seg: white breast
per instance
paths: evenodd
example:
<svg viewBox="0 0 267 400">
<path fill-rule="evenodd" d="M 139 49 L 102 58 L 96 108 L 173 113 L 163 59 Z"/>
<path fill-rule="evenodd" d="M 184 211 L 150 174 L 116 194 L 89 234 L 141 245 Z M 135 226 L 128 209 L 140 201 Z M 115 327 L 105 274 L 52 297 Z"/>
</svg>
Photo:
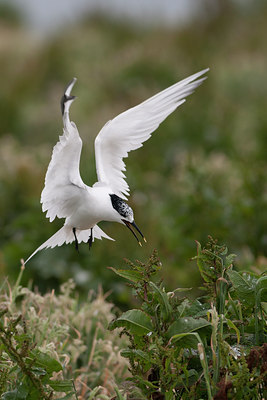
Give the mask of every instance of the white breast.
<svg viewBox="0 0 267 400">
<path fill-rule="evenodd" d="M 121 222 L 121 218 L 117 211 L 113 209 L 110 197 L 111 191 L 107 186 L 95 186 L 88 191 L 86 202 L 84 202 L 75 210 L 71 216 L 66 219 L 65 225 L 78 229 L 83 230 L 91 228 L 96 224 L 101 221 L 108 221 Z"/>
</svg>

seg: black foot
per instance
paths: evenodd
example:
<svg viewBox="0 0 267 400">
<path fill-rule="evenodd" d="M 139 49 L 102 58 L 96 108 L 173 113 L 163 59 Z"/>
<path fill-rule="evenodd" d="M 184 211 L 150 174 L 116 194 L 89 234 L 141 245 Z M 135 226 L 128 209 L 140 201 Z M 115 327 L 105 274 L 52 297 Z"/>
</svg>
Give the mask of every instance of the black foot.
<svg viewBox="0 0 267 400">
<path fill-rule="evenodd" d="M 75 239 L 75 247 L 76 251 L 78 251 L 79 253 L 78 242 L 76 234 L 76 228 L 73 228 L 73 232 Z"/>
<path fill-rule="evenodd" d="M 88 240 L 89 247 L 89 251 L 91 249 L 93 241 L 93 230 L 91 227 L 91 234 Z"/>
</svg>

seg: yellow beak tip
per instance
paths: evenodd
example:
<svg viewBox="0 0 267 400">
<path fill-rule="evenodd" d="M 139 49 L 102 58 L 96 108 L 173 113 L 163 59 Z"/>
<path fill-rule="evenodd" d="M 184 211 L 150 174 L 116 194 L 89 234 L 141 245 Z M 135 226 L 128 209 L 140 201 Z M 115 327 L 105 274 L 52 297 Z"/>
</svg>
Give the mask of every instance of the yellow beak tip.
<svg viewBox="0 0 267 400">
<path fill-rule="evenodd" d="M 140 246 L 141 248 L 142 246 L 142 245 L 140 241 L 138 242 Z"/>
<path fill-rule="evenodd" d="M 147 242 L 147 241 L 145 237 L 143 239 L 146 244 Z"/>
</svg>

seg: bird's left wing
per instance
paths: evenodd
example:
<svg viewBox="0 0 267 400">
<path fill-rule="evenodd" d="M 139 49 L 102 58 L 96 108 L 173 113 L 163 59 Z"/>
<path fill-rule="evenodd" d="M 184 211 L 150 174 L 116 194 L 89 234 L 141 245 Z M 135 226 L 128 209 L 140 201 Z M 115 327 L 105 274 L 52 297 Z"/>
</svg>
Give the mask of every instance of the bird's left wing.
<svg viewBox="0 0 267 400">
<path fill-rule="evenodd" d="M 42 192 L 41 197 L 42 209 L 47 212 L 46 216 L 52 221 L 56 218 L 65 218 L 71 215 L 74 210 L 83 202 L 88 187 L 84 184 L 80 176 L 79 167 L 82 142 L 75 124 L 69 120 L 69 108 L 75 97 L 70 95 L 71 89 L 76 81 L 75 77 L 68 86 L 62 98 L 62 105 L 63 122 L 64 126 L 63 133 L 58 142 L 54 147 L 51 160 L 45 178 L 45 186 Z"/>
<path fill-rule="evenodd" d="M 95 149 L 96 165 L 98 180 L 109 185 L 115 194 L 125 199 L 129 194 L 129 187 L 124 176 L 125 166 L 123 158 L 127 157 L 129 152 L 141 147 L 143 143 L 151 137 L 151 133 L 156 129 L 162 121 L 180 105 L 185 102 L 185 98 L 193 92 L 206 78 L 197 79 L 208 71 L 207 68 L 181 81 L 166 89 L 138 105 L 122 113 L 106 124 L 99 133 L 95 141 Z"/>
</svg>

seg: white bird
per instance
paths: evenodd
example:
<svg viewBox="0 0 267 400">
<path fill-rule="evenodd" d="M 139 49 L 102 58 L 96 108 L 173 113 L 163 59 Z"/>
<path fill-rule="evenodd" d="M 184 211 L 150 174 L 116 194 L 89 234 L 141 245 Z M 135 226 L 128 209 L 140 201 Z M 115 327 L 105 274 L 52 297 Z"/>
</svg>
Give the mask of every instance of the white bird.
<svg viewBox="0 0 267 400">
<path fill-rule="evenodd" d="M 70 106 L 76 97 L 70 94 L 77 79 L 73 79 L 67 87 L 61 101 L 61 106 L 63 118 L 63 133 L 58 142 L 54 147 L 51 160 L 45 178 L 45 185 L 41 195 L 42 209 L 51 223 L 56 217 L 65 219 L 64 226 L 38 248 L 34 252 L 26 261 L 27 262 L 39 251 L 46 248 L 51 248 L 75 241 L 75 246 L 78 251 L 78 243 L 88 242 L 90 248 L 94 239 L 100 239 L 105 238 L 113 240 L 100 229 L 97 224 L 102 221 L 112 221 L 124 224 L 130 229 L 140 245 L 142 245 L 132 227 L 146 240 L 134 221 L 134 214 L 132 209 L 125 201 L 129 195 L 129 187 L 125 179 L 125 165 L 123 158 L 127 158 L 129 152 L 141 147 L 143 143 L 151 137 L 152 132 L 156 130 L 161 122 L 178 107 L 185 102 L 185 98 L 193 92 L 207 77 L 201 77 L 210 69 L 205 69 L 171 86 L 138 105 L 120 114 L 105 124 L 95 139 L 95 150 L 96 168 L 98 181 L 91 187 L 86 185 L 81 179 L 79 168 L 82 141 L 76 126 L 69 118 L 69 112 Z"/>
</svg>

